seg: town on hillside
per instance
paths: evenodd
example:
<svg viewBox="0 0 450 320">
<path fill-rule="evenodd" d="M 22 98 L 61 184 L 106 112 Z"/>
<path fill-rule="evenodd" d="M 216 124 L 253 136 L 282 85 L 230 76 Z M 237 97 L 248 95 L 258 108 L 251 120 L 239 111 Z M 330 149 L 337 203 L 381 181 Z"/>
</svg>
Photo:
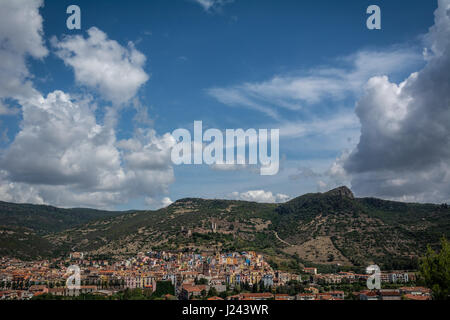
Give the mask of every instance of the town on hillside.
<svg viewBox="0 0 450 320">
<path fill-rule="evenodd" d="M 415 272 L 395 271 L 381 273 L 382 289 L 369 290 L 366 285 L 369 274 L 338 270 L 333 273 L 320 273 L 316 267 L 305 267 L 301 273 L 297 274 L 276 270 L 264 259 L 263 255 L 252 251 L 220 253 L 149 251 L 127 259 L 119 261 L 96 257 L 91 257 L 79 252 L 73 252 L 67 258 L 35 261 L 25 261 L 4 257 L 0 258 L 0 300 L 57 299 L 110 299 L 115 300 L 138 299 L 191 300 L 303 300 L 431 300 L 431 292 L 428 288 L 416 286 L 416 276 Z M 79 274 L 74 274 L 69 270 L 79 270 Z M 79 285 L 73 285 L 78 275 Z"/>
</svg>

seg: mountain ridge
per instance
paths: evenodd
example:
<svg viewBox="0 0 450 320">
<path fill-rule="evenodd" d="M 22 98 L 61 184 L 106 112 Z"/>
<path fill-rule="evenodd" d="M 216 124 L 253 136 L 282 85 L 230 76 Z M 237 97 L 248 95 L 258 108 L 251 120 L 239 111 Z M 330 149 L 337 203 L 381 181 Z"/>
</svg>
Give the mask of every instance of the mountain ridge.
<svg viewBox="0 0 450 320">
<path fill-rule="evenodd" d="M 23 203 L 13 203 L 0 201 L 0 225 L 7 225 L 12 226 L 27 227 L 32 229 L 39 233 L 46 233 L 56 231 L 60 231 L 72 226 L 78 225 L 94 219 L 122 214 L 126 212 L 101 210 L 86 208 L 59 208 L 55 206 L 47 205 Z"/>
<path fill-rule="evenodd" d="M 441 237 L 450 235 L 450 210 L 447 205 L 405 203 L 371 198 L 355 198 L 351 190 L 344 186 L 322 193 L 312 193 L 303 195 L 281 204 L 260 203 L 237 200 L 229 200 L 190 198 L 179 199 L 168 207 L 152 211 L 115 212 L 109 216 L 89 217 L 89 221 L 78 224 L 73 223 L 65 229 L 35 233 L 46 243 L 52 243 L 51 255 L 64 255 L 72 251 L 81 251 L 96 255 L 115 257 L 124 257 L 148 250 L 218 250 L 222 251 L 243 250 L 255 250 L 263 253 L 272 260 L 291 265 L 314 263 L 318 264 L 360 266 L 369 263 L 375 263 L 386 266 L 410 266 L 424 252 L 427 244 L 436 245 Z M 43 251 L 33 250 L 40 256 L 48 255 L 47 245 Z M 3 213 L 0 209 L 0 222 Z M 0 231 L 0 244 L 3 235 Z"/>
</svg>

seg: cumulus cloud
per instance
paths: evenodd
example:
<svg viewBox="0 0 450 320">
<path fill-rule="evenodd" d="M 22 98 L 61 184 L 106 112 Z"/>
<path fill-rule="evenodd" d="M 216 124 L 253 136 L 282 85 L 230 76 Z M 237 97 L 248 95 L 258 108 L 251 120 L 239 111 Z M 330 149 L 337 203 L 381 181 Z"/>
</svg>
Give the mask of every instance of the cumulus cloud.
<svg viewBox="0 0 450 320">
<path fill-rule="evenodd" d="M 450 0 L 439 0 L 438 8 L 435 13 L 435 23 L 425 38 L 427 45 L 426 66 L 421 70 L 412 74 L 400 84 L 392 83 L 387 76 L 374 77 L 368 81 L 364 95 L 357 104 L 356 111 L 361 123 L 361 137 L 357 147 L 344 163 L 343 168 L 352 176 L 352 187 L 357 194 L 415 201 L 450 201 L 450 72 Z"/>
<path fill-rule="evenodd" d="M 327 164 L 326 168 L 317 169 L 307 166 L 301 166 L 287 177 L 292 181 L 309 182 L 314 182 L 316 186 L 317 191 L 321 192 L 336 188 L 337 187 L 344 186 L 351 187 L 351 178 L 344 168 L 344 165 L 348 158 L 350 153 L 350 150 L 344 150 L 338 158 L 330 165 Z"/>
<path fill-rule="evenodd" d="M 172 204 L 174 202 L 168 197 L 164 197 L 162 200 L 162 204 L 165 208 L 166 207 Z"/>
<path fill-rule="evenodd" d="M 87 103 L 74 101 L 69 95 L 61 91 L 56 91 L 49 94 L 46 98 L 32 99 L 22 105 L 23 117 L 21 129 L 9 147 L 0 156 L 1 178 L 5 183 L 0 191 L 0 198 L 23 202 L 42 202 L 65 206 L 87 205 L 97 207 L 109 207 L 142 196 L 153 197 L 167 192 L 169 184 L 174 181 L 173 170 L 170 164 L 170 150 L 174 143 L 173 137 L 168 134 L 158 137 L 153 130 L 138 130 L 133 138 L 123 141 L 116 141 L 116 133 L 110 121 L 102 125 L 97 122 L 93 108 Z"/>
<path fill-rule="evenodd" d="M 280 118 L 277 109 L 297 111 L 308 105 L 315 105 L 327 99 L 335 101 L 343 100 L 353 94 L 358 94 L 363 84 L 373 75 L 381 75 L 395 71 L 398 72 L 418 63 L 422 57 L 415 51 L 399 48 L 383 51 L 361 51 L 339 59 L 334 63 L 344 65 L 340 68 L 332 67 L 320 67 L 309 70 L 299 75 L 278 75 L 267 81 L 252 83 L 245 83 L 228 87 L 216 87 L 208 89 L 207 93 L 223 104 L 234 107 L 244 107 L 264 113 L 268 116 L 276 119 Z"/>
<path fill-rule="evenodd" d="M 174 202 L 168 197 L 164 197 L 161 199 L 157 199 L 149 197 L 148 196 L 145 200 L 146 204 L 150 206 L 151 209 L 156 209 L 165 208 L 171 205 Z"/>
<path fill-rule="evenodd" d="M 238 193 L 240 192 L 234 192 L 230 194 L 230 197 L 237 200 L 241 200 L 248 201 L 264 203 L 280 203 L 288 201 L 291 198 L 287 195 L 283 194 L 274 194 L 270 191 L 258 190 L 252 190 L 244 192 Z"/>
<path fill-rule="evenodd" d="M 325 170 L 323 172 L 315 173 L 315 176 L 309 176 L 312 178 L 317 178 L 316 183 L 318 193 L 319 192 L 323 192 L 337 187 L 344 186 L 351 187 L 351 177 L 348 173 L 344 168 L 344 166 L 350 154 L 350 150 L 344 150 L 340 156 Z"/>
<path fill-rule="evenodd" d="M 75 78 L 78 83 L 87 87 L 96 89 L 105 99 L 117 104 L 122 104 L 131 100 L 136 94 L 138 90 L 149 78 L 148 74 L 143 69 L 147 58 L 139 51 L 135 48 L 133 43 L 130 41 L 126 47 L 121 46 L 117 41 L 108 39 L 107 34 L 95 27 L 93 27 L 87 30 L 88 35 L 87 39 L 80 35 L 72 36 L 67 36 L 60 41 L 55 38 L 52 39 L 53 46 L 57 49 L 56 54 L 63 60 L 65 64 L 73 68 L 75 74 Z"/>
<path fill-rule="evenodd" d="M 26 63 L 26 58 L 30 57 L 38 59 L 45 57 L 48 53 L 42 38 L 43 33 L 42 18 L 39 13 L 39 9 L 44 3 L 40 0 L 20 0 L 14 1 L 0 0 L 0 114 L 12 114 L 17 113 L 17 109 L 13 109 L 6 104 L 5 99 L 9 98 L 19 100 L 31 97 L 36 94 L 34 89 L 30 80 L 32 76 L 29 72 Z"/>
<path fill-rule="evenodd" d="M 175 141 L 170 134 L 158 135 L 151 129 L 136 129 L 134 135 L 127 140 L 116 141 L 117 107 L 105 108 L 104 119 L 96 119 L 97 104 L 87 96 L 76 97 L 56 89 L 45 97 L 32 86 L 33 75 L 28 71 L 26 63 L 28 57 L 40 59 L 48 54 L 42 38 L 42 18 L 39 13 L 42 1 L 30 0 L 0 1 L 0 114 L 10 114 L 18 111 L 5 105 L 5 101 L 15 100 L 20 106 L 22 114 L 18 133 L 6 147 L 0 151 L 0 200 L 17 202 L 47 203 L 65 207 L 76 206 L 87 206 L 101 208 L 111 208 L 135 199 L 157 198 L 168 193 L 168 186 L 175 180 L 170 160 L 170 150 Z M 149 79 L 143 68 L 146 58 L 129 43 L 127 47 L 123 47 L 96 28 L 90 28 L 86 39 L 81 36 L 71 36 L 52 41 L 59 57 L 74 70 L 77 82 L 91 89 L 95 89 L 106 99 L 112 101 L 115 106 L 133 100 L 136 108 L 147 125 L 151 120 L 144 116 L 143 107 L 136 99 L 137 90 Z M 163 204 L 167 204 L 169 199 L 163 199 Z"/>
</svg>

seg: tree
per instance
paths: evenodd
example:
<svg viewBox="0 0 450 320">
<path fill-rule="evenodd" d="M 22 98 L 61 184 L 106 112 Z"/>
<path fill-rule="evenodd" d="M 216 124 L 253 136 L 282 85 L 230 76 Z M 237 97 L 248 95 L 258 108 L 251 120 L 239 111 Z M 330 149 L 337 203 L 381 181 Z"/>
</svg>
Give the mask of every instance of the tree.
<svg viewBox="0 0 450 320">
<path fill-rule="evenodd" d="M 419 269 L 421 278 L 425 283 L 425 285 L 433 291 L 433 298 L 437 300 L 448 300 L 450 296 L 450 245 L 444 236 L 441 241 L 441 248 L 440 252 L 435 252 L 429 245 L 426 254 L 421 260 Z"/>
<path fill-rule="evenodd" d="M 260 283 L 260 288 L 259 288 L 261 292 L 264 292 L 265 290 L 264 282 L 261 280 Z"/>
<path fill-rule="evenodd" d="M 218 294 L 218 293 L 215 287 L 211 287 L 209 290 L 208 295 L 210 297 L 217 296 Z"/>
<path fill-rule="evenodd" d="M 136 288 L 131 290 L 127 288 L 124 292 L 123 297 L 124 300 L 144 300 L 145 298 L 142 289 Z"/>
<path fill-rule="evenodd" d="M 175 295 L 175 289 L 171 281 L 157 281 L 156 286 L 156 290 L 153 294 L 154 297 L 161 297 L 167 294 Z"/>
<path fill-rule="evenodd" d="M 208 285 L 208 279 L 204 278 L 199 278 L 201 279 L 196 278 L 194 281 L 195 284 L 198 285 Z"/>
</svg>

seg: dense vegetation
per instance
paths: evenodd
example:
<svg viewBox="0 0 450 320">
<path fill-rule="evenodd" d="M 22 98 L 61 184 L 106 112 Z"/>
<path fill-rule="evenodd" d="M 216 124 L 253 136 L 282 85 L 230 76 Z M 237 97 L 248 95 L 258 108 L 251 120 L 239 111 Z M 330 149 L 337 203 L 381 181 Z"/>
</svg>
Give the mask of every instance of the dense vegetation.
<svg viewBox="0 0 450 320">
<path fill-rule="evenodd" d="M 25 260 L 31 257 L 38 257 L 40 256 L 45 257 L 51 254 L 53 249 L 51 243 L 47 240 L 35 234 L 34 230 L 20 227 L 11 226 L 7 227 L 0 227 L 0 256 L 13 256 Z"/>
<path fill-rule="evenodd" d="M 64 209 L 43 205 L 19 204 L 9 203 L 0 201 L 0 226 L 15 226 L 28 228 L 34 230 L 35 232 L 43 234 L 51 232 L 56 232 L 97 219 L 123 214 L 123 212 L 114 212 L 80 208 L 68 209 Z"/>
<path fill-rule="evenodd" d="M 442 238 L 440 251 L 436 252 L 430 247 L 428 247 L 427 254 L 421 259 L 420 268 L 420 280 L 424 282 L 426 286 L 432 289 L 434 299 L 439 300 L 450 300 L 450 245 L 446 239 L 447 238 Z"/>
</svg>

